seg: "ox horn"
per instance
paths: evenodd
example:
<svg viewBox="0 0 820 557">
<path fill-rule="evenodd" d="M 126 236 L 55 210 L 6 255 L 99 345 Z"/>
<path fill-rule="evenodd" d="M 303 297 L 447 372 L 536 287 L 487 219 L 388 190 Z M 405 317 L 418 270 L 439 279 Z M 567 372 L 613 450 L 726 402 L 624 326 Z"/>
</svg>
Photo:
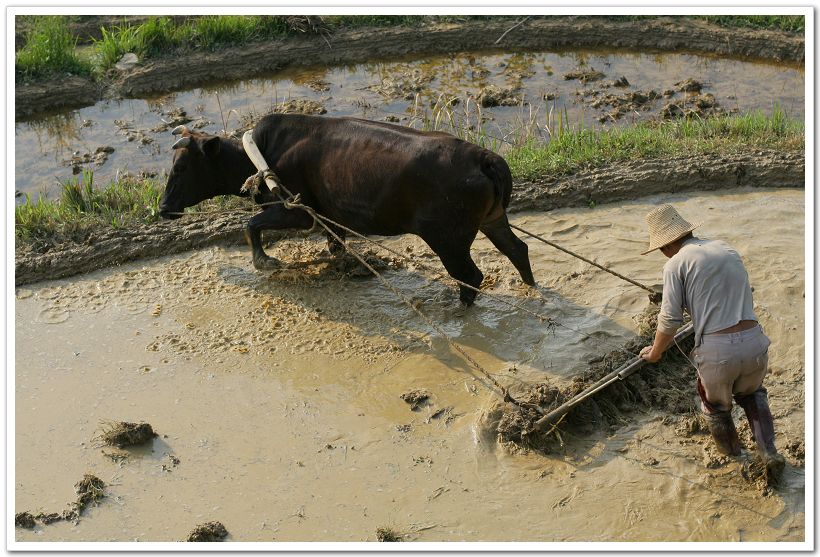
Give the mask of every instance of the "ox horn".
<svg viewBox="0 0 820 557">
<path fill-rule="evenodd" d="M 179 135 L 189 131 L 185 125 L 179 125 L 173 129 L 171 133 L 174 135 Z"/>
<path fill-rule="evenodd" d="M 172 149 L 174 149 L 185 148 L 189 146 L 191 141 L 191 137 L 189 136 L 184 136 L 179 139 L 173 144 Z"/>
</svg>

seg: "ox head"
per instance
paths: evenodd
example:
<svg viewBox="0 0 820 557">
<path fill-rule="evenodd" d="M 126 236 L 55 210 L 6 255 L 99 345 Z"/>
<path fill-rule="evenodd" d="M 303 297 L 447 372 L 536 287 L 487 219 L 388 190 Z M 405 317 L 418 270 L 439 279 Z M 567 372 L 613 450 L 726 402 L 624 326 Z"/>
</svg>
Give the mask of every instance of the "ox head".
<svg viewBox="0 0 820 557">
<path fill-rule="evenodd" d="M 159 204 L 159 215 L 164 218 L 178 218 L 183 210 L 222 193 L 220 179 L 222 175 L 218 158 L 222 146 L 220 137 L 198 132 L 191 132 L 186 126 L 178 126 L 172 133 L 181 137 L 173 144 L 174 151 L 173 164 L 166 187 Z"/>
</svg>

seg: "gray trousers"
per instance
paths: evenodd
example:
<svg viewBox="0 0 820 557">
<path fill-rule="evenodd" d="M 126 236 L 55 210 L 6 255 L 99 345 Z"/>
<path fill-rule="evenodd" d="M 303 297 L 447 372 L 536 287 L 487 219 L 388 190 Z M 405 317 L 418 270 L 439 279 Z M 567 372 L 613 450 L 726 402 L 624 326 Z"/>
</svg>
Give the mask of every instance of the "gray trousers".
<svg viewBox="0 0 820 557">
<path fill-rule="evenodd" d="M 771 340 L 763 333 L 762 326 L 758 325 L 745 331 L 734 333 L 703 335 L 701 344 L 692 351 L 691 355 L 698 371 L 698 391 L 701 397 L 703 411 L 707 414 L 732 410 L 733 395 L 749 395 L 759 389 L 768 370 L 768 348 Z"/>
</svg>

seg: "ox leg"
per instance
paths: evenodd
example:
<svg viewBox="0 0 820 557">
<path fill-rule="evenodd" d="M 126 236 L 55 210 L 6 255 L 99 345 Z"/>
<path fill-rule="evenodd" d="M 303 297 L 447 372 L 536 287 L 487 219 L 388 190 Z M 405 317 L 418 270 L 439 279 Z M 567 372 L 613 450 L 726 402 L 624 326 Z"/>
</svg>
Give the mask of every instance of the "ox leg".
<svg viewBox="0 0 820 557">
<path fill-rule="evenodd" d="M 470 253 L 470 247 L 475 235 L 468 240 L 454 240 L 450 238 L 432 240 L 423 236 L 423 238 L 439 257 L 449 274 L 454 278 L 472 286 L 477 289 L 481 286 L 483 275 L 472 259 Z M 478 292 L 459 284 L 460 300 L 466 307 L 472 305 Z"/>
<path fill-rule="evenodd" d="M 289 210 L 280 205 L 275 205 L 253 216 L 249 221 L 245 231 L 245 238 L 252 250 L 252 259 L 254 267 L 259 270 L 273 270 L 279 268 L 282 264 L 277 260 L 267 255 L 262 246 L 261 234 L 262 230 L 277 229 L 309 229 L 313 223 L 313 218 L 302 210 Z"/>
<path fill-rule="evenodd" d="M 482 224 L 480 228 L 481 232 L 485 234 L 499 251 L 508 257 L 518 271 L 524 283 L 534 287 L 535 281 L 532 272 L 530 262 L 528 256 L 528 245 L 516 236 L 510 228 L 506 214 L 501 217 L 491 222 Z"/>
</svg>

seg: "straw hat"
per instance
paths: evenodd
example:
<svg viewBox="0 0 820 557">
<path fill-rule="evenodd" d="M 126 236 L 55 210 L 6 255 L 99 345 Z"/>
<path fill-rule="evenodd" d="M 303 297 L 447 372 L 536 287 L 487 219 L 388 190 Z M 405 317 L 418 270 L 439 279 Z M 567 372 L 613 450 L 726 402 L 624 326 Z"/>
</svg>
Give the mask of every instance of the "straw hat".
<svg viewBox="0 0 820 557">
<path fill-rule="evenodd" d="M 700 223 L 694 225 L 685 220 L 671 205 L 665 204 L 656 208 L 646 215 L 646 220 L 649 230 L 649 248 L 641 254 L 645 255 L 656 249 L 663 247 L 681 238 L 696 228 Z"/>
</svg>

